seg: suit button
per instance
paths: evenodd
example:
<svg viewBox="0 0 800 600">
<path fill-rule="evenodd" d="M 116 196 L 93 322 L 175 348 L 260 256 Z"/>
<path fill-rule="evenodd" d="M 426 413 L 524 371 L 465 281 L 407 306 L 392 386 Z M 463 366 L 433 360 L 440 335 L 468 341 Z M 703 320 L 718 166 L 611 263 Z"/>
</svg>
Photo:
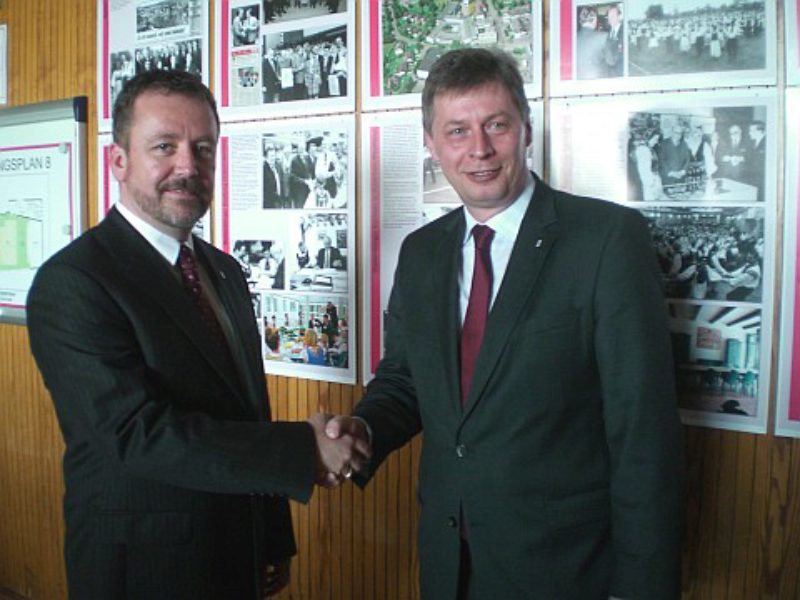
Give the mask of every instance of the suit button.
<svg viewBox="0 0 800 600">
<path fill-rule="evenodd" d="M 457 528 L 458 526 L 458 522 L 456 518 L 452 516 L 447 519 L 447 525 L 452 528 Z"/>
<path fill-rule="evenodd" d="M 458 458 L 464 458 L 467 454 L 467 448 L 465 445 L 461 444 L 456 447 L 456 454 Z"/>
</svg>

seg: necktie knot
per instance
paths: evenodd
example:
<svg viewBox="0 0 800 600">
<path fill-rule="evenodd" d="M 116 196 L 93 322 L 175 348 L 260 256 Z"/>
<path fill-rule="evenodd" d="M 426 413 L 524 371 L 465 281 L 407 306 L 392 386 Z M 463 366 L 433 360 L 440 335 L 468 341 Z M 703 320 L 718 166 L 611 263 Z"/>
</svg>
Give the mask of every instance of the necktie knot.
<svg viewBox="0 0 800 600">
<path fill-rule="evenodd" d="M 489 249 L 494 235 L 494 230 L 487 226 L 483 225 L 475 225 L 472 230 L 472 234 L 475 242 L 475 246 L 477 250 L 484 251 Z"/>
</svg>

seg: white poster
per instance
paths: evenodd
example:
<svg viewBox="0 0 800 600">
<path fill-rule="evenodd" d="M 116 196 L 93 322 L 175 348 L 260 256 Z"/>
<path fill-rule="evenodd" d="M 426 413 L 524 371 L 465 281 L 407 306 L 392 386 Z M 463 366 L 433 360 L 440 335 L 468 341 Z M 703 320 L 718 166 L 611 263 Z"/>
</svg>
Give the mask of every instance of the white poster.
<svg viewBox="0 0 800 600">
<path fill-rule="evenodd" d="M 198 75 L 208 86 L 209 8 L 207 0 L 98 0 L 98 34 L 97 45 L 98 67 L 98 118 L 100 131 L 110 131 L 113 106 L 117 96 L 126 82 L 140 72 L 159 69 L 179 69 Z"/>
<path fill-rule="evenodd" d="M 781 335 L 775 430 L 776 435 L 800 437 L 800 287 L 798 283 L 798 267 L 800 263 L 800 246 L 799 225 L 800 184 L 798 180 L 798 167 L 800 163 L 800 128 L 796 119 L 786 119 L 785 202 L 784 218 L 783 287 L 781 302 Z M 800 107 L 800 89 L 793 88 L 786 91 L 786 115 L 796 115 Z"/>
<path fill-rule="evenodd" d="M 786 85 L 796 85 L 800 84 L 800 44 L 798 38 L 800 35 L 800 24 L 797 19 L 800 19 L 800 0 L 784 0 L 785 44 Z"/>
<path fill-rule="evenodd" d="M 347 383 L 355 383 L 356 341 L 354 152 L 355 117 L 350 115 L 224 125 L 220 141 L 215 208 L 216 245 L 236 258 L 245 272 L 262 338 L 266 373 Z"/>
<path fill-rule="evenodd" d="M 756 0 L 752 2 L 732 2 L 728 0 L 663 0 L 656 3 L 645 0 L 553 0 L 550 4 L 550 82 L 552 95 L 591 94 L 595 93 L 759 85 L 774 85 L 776 81 L 777 28 L 776 3 L 770 0 Z"/>
<path fill-rule="evenodd" d="M 355 22 L 356 2 L 352 0 L 285 2 L 262 2 L 255 0 L 218 0 L 216 16 L 217 41 L 215 52 L 215 88 L 221 120 L 231 121 L 253 118 L 354 111 L 355 107 L 356 56 L 355 47 Z"/>
<path fill-rule="evenodd" d="M 408 234 L 423 225 L 462 205 L 457 193 L 445 178 L 439 165 L 425 148 L 420 109 L 366 114 L 362 118 L 361 139 L 362 254 L 363 324 L 363 377 L 366 384 L 373 376 L 383 352 L 384 316 L 387 307 L 401 243 Z M 528 150 L 528 167 L 539 175 L 543 172 L 543 106 L 541 102 L 530 103 L 533 141 Z"/>
<path fill-rule="evenodd" d="M 429 68 L 447 50 L 460 47 L 497 47 L 513 55 L 525 82 L 526 94 L 529 98 L 542 97 L 542 2 L 538 0 L 525 0 L 466 2 L 440 2 L 433 0 L 422 0 L 415 2 L 400 2 L 385 0 L 371 0 L 363 3 L 361 10 L 362 64 L 362 103 L 365 110 L 411 107 L 419 107 L 421 93 Z"/>
<path fill-rule="evenodd" d="M 560 189 L 622 203 L 639 209 L 649 224 L 663 279 L 669 313 L 681 414 L 685 423 L 761 433 L 766 431 L 771 355 L 775 230 L 777 215 L 777 98 L 774 90 L 734 90 L 567 100 L 555 100 L 551 105 L 550 182 Z"/>
</svg>

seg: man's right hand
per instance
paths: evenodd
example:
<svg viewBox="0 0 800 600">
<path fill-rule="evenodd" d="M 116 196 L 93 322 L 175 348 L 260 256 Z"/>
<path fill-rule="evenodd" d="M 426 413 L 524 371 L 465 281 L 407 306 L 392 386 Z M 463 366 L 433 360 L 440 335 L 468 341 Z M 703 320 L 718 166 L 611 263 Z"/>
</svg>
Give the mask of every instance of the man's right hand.
<svg viewBox="0 0 800 600">
<path fill-rule="evenodd" d="M 369 460 L 371 456 L 371 451 L 366 428 L 363 422 L 350 417 L 334 416 L 323 413 L 319 413 L 309 418 L 308 422 L 313 428 L 317 444 L 317 484 L 326 487 L 335 487 L 341 484 L 345 479 L 349 479 L 353 472 L 359 472 Z"/>
</svg>

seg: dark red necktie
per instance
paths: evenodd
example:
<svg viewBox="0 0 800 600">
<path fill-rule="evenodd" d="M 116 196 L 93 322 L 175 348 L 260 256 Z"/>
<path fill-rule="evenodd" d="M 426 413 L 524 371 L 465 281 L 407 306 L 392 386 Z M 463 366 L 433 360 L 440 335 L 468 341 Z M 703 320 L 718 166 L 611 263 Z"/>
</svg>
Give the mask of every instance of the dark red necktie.
<svg viewBox="0 0 800 600">
<path fill-rule="evenodd" d="M 198 310 L 203 321 L 208 327 L 218 346 L 230 356 L 230 347 L 219 321 L 202 287 L 196 260 L 191 249 L 186 244 L 181 244 L 178 263 L 181 273 L 183 286 L 192 299 Z"/>
<path fill-rule="evenodd" d="M 482 342 L 491 299 L 492 281 L 491 244 L 494 232 L 491 228 L 481 225 L 477 225 L 471 230 L 475 245 L 475 255 L 472 281 L 468 305 L 462 329 L 461 342 L 461 401 L 463 406 L 466 402 L 471 386 L 475 364 Z"/>
</svg>

